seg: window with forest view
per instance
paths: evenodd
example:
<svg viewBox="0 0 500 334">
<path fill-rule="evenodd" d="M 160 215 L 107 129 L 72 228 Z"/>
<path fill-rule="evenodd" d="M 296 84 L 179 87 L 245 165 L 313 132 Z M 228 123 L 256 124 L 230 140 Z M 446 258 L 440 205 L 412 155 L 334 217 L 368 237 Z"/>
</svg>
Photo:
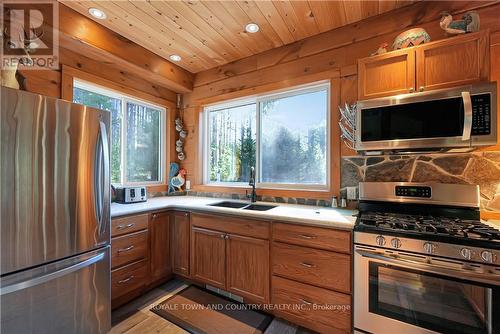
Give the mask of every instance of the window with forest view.
<svg viewBox="0 0 500 334">
<path fill-rule="evenodd" d="M 96 108 L 111 111 L 111 127 L 110 131 L 111 143 L 111 183 L 116 184 L 132 184 L 161 183 L 163 174 L 162 155 L 163 140 L 164 108 L 145 103 L 103 88 L 75 80 L 73 92 L 73 102 Z"/>
<path fill-rule="evenodd" d="M 206 183 L 228 183 L 236 185 L 248 182 L 250 167 L 255 165 L 257 172 L 257 182 L 263 187 L 277 187 L 306 189 L 311 188 L 324 189 L 328 188 L 329 172 L 329 126 L 329 85 L 325 84 L 268 96 L 260 96 L 251 101 L 237 102 L 226 105 L 217 105 L 206 108 L 206 160 L 205 177 Z"/>
</svg>

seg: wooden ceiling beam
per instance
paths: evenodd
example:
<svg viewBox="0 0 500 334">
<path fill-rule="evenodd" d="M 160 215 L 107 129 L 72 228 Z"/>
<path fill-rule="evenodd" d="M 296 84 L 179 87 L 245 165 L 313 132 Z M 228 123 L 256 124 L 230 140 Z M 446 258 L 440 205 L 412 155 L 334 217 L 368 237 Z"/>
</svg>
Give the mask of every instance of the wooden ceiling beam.
<svg viewBox="0 0 500 334">
<path fill-rule="evenodd" d="M 61 47 L 68 49 L 99 61 L 112 63 L 151 82 L 179 93 L 186 93 L 192 91 L 194 75 L 186 70 L 172 63 L 125 38 L 62 4 L 59 8 L 60 17 L 59 26 Z"/>
</svg>

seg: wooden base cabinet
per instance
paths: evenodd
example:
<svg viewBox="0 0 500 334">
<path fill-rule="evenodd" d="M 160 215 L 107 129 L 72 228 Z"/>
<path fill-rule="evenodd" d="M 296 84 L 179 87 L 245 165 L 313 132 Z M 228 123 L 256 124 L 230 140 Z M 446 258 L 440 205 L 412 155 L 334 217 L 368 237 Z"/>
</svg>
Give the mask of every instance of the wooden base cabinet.
<svg viewBox="0 0 500 334">
<path fill-rule="evenodd" d="M 225 289 L 226 283 L 226 274 L 225 251 L 226 245 L 225 238 L 225 234 L 221 232 L 209 230 L 201 228 L 193 227 L 191 238 L 192 242 L 191 251 L 191 258 L 192 278 L 196 280 L 204 282 L 218 288 Z"/>
<path fill-rule="evenodd" d="M 248 298 L 256 302 L 266 303 L 269 299 L 269 241 L 260 239 L 229 234 L 226 245 L 227 253 L 227 290 L 237 295 Z"/>
<path fill-rule="evenodd" d="M 269 240 L 260 237 L 268 237 L 270 223 L 259 221 L 254 222 L 240 219 L 224 218 L 224 224 L 217 224 L 216 220 L 220 222 L 221 218 L 213 216 L 193 214 L 191 218 L 191 277 L 196 280 L 233 293 L 253 302 L 260 303 L 268 303 L 270 298 L 269 278 L 270 273 L 269 252 Z M 212 219 L 219 230 L 211 230 L 206 228 Z M 229 232 L 240 231 L 243 235 Z"/>
<path fill-rule="evenodd" d="M 150 219 L 149 223 L 150 227 L 150 252 L 151 256 L 150 261 L 150 279 L 153 284 L 166 279 L 172 274 L 170 250 L 170 212 L 161 212 L 159 213 L 154 213 L 150 214 Z"/>
<path fill-rule="evenodd" d="M 172 270 L 174 274 L 180 275 L 186 278 L 190 277 L 189 255 L 190 245 L 190 214 L 187 212 L 182 212 L 173 212 L 171 218 L 170 226 L 171 232 L 171 242 L 172 264 Z"/>
</svg>

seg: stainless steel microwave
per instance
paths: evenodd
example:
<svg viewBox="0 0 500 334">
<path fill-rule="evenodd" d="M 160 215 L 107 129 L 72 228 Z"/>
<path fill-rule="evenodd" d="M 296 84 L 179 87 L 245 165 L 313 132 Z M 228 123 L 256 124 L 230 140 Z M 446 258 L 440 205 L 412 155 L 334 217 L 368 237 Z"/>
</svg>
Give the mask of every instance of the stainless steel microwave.
<svg viewBox="0 0 500 334">
<path fill-rule="evenodd" d="M 483 83 L 440 90 L 373 99 L 358 102 L 356 118 L 356 151 L 413 151 L 430 150 L 471 149 L 475 147 L 493 145 L 497 144 L 497 86 L 496 82 Z"/>
</svg>

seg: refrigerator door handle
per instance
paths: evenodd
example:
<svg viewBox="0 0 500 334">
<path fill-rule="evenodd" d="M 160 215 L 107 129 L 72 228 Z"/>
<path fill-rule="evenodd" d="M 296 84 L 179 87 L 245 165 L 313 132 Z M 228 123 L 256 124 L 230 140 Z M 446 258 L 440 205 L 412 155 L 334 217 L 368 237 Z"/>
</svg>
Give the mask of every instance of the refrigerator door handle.
<svg viewBox="0 0 500 334">
<path fill-rule="evenodd" d="M 110 173 L 109 145 L 106 126 L 104 122 L 100 121 L 99 128 L 99 137 L 97 143 L 95 167 L 94 165 L 95 189 L 96 213 L 98 221 L 98 227 L 99 235 L 104 234 L 108 225 L 108 221 L 110 194 L 110 185 L 109 175 Z"/>
<path fill-rule="evenodd" d="M 62 269 L 53 272 L 29 279 L 29 280 L 16 283 L 0 288 L 0 296 L 1 296 L 38 285 L 42 284 L 77 271 L 81 269 L 89 266 L 103 259 L 106 253 L 102 252 L 92 257 Z"/>
</svg>

